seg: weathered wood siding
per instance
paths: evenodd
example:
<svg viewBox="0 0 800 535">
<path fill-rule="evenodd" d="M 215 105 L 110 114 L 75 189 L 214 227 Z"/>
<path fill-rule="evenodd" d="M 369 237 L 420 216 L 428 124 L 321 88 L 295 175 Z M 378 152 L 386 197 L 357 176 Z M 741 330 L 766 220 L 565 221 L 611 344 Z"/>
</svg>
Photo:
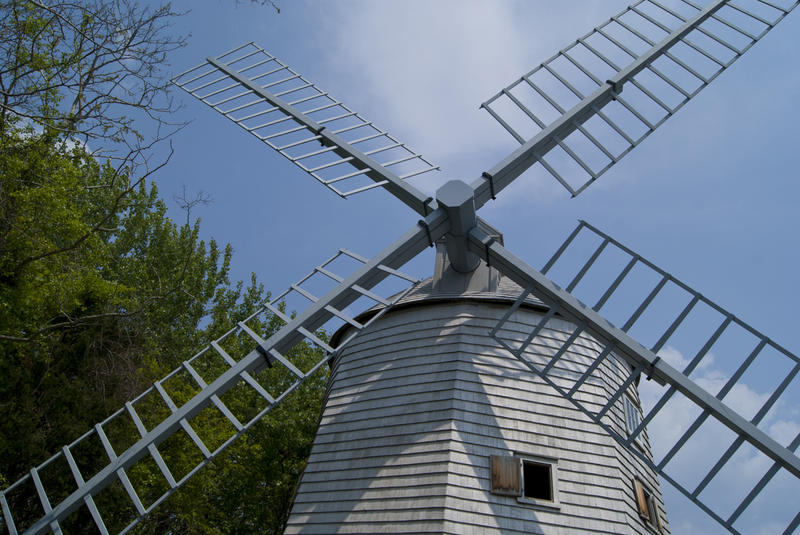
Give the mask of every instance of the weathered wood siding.
<svg viewBox="0 0 800 535">
<path fill-rule="evenodd" d="M 496 533 L 582 534 L 650 534 L 638 516 L 632 481 L 638 475 L 660 498 L 656 477 L 569 402 L 535 376 L 487 335 L 509 305 L 464 300 L 445 303 L 431 303 L 392 311 L 351 342 L 334 367 L 327 402 L 307 467 L 301 481 L 286 533 L 449 533 L 461 535 Z M 557 458 L 559 508 L 534 507 L 513 497 L 491 493 L 490 456 L 511 454 Z M 616 385 L 622 384 L 630 369 L 623 363 L 612 357 L 604 362 L 581 394 L 583 401 L 601 408 Z M 555 368 L 567 384 L 601 350 L 595 341 L 582 336 Z M 556 352 L 574 326 L 555 318 L 530 348 L 526 358 L 541 359 Z M 521 308 L 506 326 L 505 338 L 524 338 L 542 317 L 538 311 Z M 625 434 L 624 405 L 621 399 L 606 416 L 607 423 Z M 662 519 L 667 534 L 666 518 L 660 503 Z"/>
</svg>

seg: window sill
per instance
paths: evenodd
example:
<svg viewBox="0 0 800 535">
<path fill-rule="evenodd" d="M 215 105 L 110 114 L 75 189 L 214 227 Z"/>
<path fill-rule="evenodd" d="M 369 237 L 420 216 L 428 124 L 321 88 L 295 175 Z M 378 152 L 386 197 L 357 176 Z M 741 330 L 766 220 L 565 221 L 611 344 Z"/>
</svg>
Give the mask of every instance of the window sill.
<svg viewBox="0 0 800 535">
<path fill-rule="evenodd" d="M 517 501 L 518 503 L 530 506 L 537 508 L 548 510 L 560 510 L 561 508 L 560 503 L 556 501 L 550 501 L 531 498 L 521 497 L 517 497 Z"/>
<path fill-rule="evenodd" d="M 659 528 L 659 527 L 651 523 L 649 520 L 644 517 L 640 515 L 639 518 L 643 525 L 652 533 L 661 535 L 663 533 Z"/>
</svg>

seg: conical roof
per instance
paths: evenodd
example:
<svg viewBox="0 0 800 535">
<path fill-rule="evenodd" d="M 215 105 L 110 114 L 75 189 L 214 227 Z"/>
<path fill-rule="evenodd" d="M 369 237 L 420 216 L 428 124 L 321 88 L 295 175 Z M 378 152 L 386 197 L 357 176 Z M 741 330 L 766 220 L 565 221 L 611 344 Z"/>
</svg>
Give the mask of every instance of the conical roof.
<svg viewBox="0 0 800 535">
<path fill-rule="evenodd" d="M 472 273 L 459 273 L 453 270 L 448 261 L 443 246 L 437 252 L 434 276 L 418 283 L 405 295 L 392 306 L 392 310 L 396 309 L 467 300 L 472 301 L 506 303 L 510 306 L 523 293 L 523 288 L 508 278 L 501 276 L 499 272 L 482 261 Z M 386 307 L 380 304 L 359 313 L 355 319 L 364 324 L 373 316 Z M 521 306 L 543 310 L 548 310 L 547 305 L 533 295 L 527 295 Z M 350 327 L 346 323 L 334 333 L 331 339 L 332 344 L 335 348 Z M 396 295 L 388 300 L 393 301 Z"/>
<path fill-rule="evenodd" d="M 458 300 L 468 300 L 514 302 L 524 290 L 509 278 L 498 275 L 496 284 L 474 287 L 472 285 L 460 291 L 451 287 L 443 287 L 432 277 L 420 282 L 406 295 L 399 300 L 394 306 L 406 306 L 423 302 Z M 525 305 L 540 308 L 548 308 L 543 302 L 532 295 L 528 295 L 524 301 Z"/>
</svg>

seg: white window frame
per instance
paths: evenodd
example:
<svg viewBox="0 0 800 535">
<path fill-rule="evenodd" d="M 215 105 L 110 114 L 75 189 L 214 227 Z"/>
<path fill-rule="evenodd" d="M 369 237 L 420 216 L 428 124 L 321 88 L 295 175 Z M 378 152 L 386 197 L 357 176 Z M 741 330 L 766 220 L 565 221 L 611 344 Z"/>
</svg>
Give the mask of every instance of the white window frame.
<svg viewBox="0 0 800 535">
<path fill-rule="evenodd" d="M 624 415 L 626 432 L 628 437 L 630 437 L 643 420 L 641 412 L 639 407 L 633 399 L 628 394 L 623 395 L 624 401 Z M 634 443 L 641 448 L 644 449 L 645 446 L 644 437 L 645 430 L 643 428 L 634 439 Z"/>
<path fill-rule="evenodd" d="M 525 455 L 519 455 L 520 485 L 520 496 L 517 498 L 518 502 L 539 507 L 560 509 L 559 492 L 559 482 L 558 459 Z M 550 480 L 552 500 L 546 500 L 539 498 L 525 497 L 524 478 L 524 464 L 527 462 L 540 465 L 548 465 L 550 473 Z"/>
</svg>

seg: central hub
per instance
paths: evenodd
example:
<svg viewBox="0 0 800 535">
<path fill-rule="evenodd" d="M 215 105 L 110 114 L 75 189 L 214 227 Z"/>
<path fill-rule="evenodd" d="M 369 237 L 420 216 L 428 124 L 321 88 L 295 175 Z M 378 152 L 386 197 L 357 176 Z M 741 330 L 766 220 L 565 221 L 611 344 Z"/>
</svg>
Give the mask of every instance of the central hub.
<svg viewBox="0 0 800 535">
<path fill-rule="evenodd" d="M 447 255 L 454 270 L 463 273 L 473 272 L 479 264 L 480 260 L 478 256 L 468 250 L 468 234 L 477 223 L 474 200 L 474 191 L 470 186 L 460 180 L 451 180 L 438 189 L 436 193 L 437 202 L 447 213 L 451 228 L 446 236 Z"/>
</svg>

